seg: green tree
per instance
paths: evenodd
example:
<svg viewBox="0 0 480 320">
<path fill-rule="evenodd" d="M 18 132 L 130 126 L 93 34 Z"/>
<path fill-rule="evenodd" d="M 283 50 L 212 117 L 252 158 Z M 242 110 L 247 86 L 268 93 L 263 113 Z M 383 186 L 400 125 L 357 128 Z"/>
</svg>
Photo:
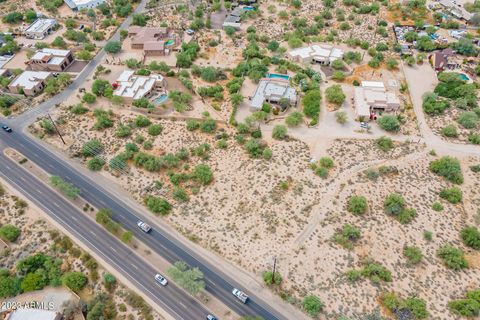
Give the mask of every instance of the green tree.
<svg viewBox="0 0 480 320">
<path fill-rule="evenodd" d="M 95 157 L 87 161 L 87 168 L 90 170 L 95 171 L 99 171 L 103 168 L 105 164 L 105 160 L 99 157 Z"/>
<path fill-rule="evenodd" d="M 400 128 L 400 123 L 397 118 L 396 116 L 390 115 L 384 115 L 378 119 L 378 123 L 381 128 L 386 131 L 393 132 L 398 131 Z"/>
<path fill-rule="evenodd" d="M 7 224 L 0 227 L 0 238 L 5 241 L 13 242 L 17 240 L 17 239 L 20 235 L 21 231 L 18 227 L 15 226 L 10 224 Z"/>
<path fill-rule="evenodd" d="M 325 94 L 328 102 L 333 103 L 337 105 L 341 105 L 345 100 L 346 97 L 340 85 L 332 85 L 325 90 Z"/>
<path fill-rule="evenodd" d="M 156 214 L 165 215 L 169 213 L 172 207 L 166 200 L 158 197 L 151 196 L 147 196 L 144 200 L 145 204 L 149 210 Z"/>
<path fill-rule="evenodd" d="M 47 284 L 44 273 L 40 272 L 34 272 L 36 273 L 31 272 L 33 273 L 28 273 L 23 279 L 20 286 L 23 291 L 25 292 L 43 289 Z"/>
<path fill-rule="evenodd" d="M 303 104 L 303 110 L 305 114 L 307 117 L 317 119 L 319 115 L 320 111 L 320 107 L 321 95 L 320 90 L 316 89 L 313 89 L 306 92 L 302 102 Z"/>
<path fill-rule="evenodd" d="M 197 268 L 189 268 L 184 261 L 177 261 L 167 270 L 167 274 L 180 286 L 192 294 L 197 294 L 205 288 L 205 284 L 203 278 L 203 273 Z"/>
<path fill-rule="evenodd" d="M 116 53 L 120 52 L 121 48 L 121 43 L 118 41 L 113 41 L 114 40 L 107 42 L 107 43 L 104 48 L 105 52 L 112 54 L 116 54 Z"/>
<path fill-rule="evenodd" d="M 64 285 L 73 291 L 77 293 L 82 289 L 83 289 L 87 282 L 87 277 L 81 272 L 66 272 L 62 277 L 62 284 Z"/>
</svg>

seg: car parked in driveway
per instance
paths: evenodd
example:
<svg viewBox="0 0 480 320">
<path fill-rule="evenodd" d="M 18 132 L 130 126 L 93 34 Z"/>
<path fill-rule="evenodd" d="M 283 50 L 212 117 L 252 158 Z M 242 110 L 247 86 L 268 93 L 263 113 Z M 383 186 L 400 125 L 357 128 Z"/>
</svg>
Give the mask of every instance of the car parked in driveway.
<svg viewBox="0 0 480 320">
<path fill-rule="evenodd" d="M 159 274 L 156 274 L 155 276 L 155 280 L 163 286 L 165 286 L 168 284 L 168 280 L 167 282 L 166 278 Z"/>
<path fill-rule="evenodd" d="M 2 125 L 2 129 L 7 132 L 10 133 L 12 132 L 12 130 L 9 126 L 5 125 Z"/>
</svg>

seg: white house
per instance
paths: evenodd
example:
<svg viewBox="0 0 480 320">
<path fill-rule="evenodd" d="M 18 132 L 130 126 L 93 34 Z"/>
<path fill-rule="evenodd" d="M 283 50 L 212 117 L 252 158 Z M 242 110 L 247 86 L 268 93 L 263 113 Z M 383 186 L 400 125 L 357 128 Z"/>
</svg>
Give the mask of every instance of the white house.
<svg viewBox="0 0 480 320">
<path fill-rule="evenodd" d="M 39 71 L 25 71 L 17 76 L 8 86 L 10 92 L 15 93 L 23 92 L 26 96 L 33 96 L 41 92 L 45 86 L 47 79 L 51 76 L 51 72 Z"/>
<path fill-rule="evenodd" d="M 73 10 L 77 10 L 94 8 L 101 4 L 105 2 L 105 0 L 64 0 L 67 5 Z"/>
<path fill-rule="evenodd" d="M 251 109 L 252 111 L 256 111 L 261 110 L 264 102 L 268 102 L 277 103 L 282 99 L 287 99 L 291 105 L 296 105 L 297 101 L 297 94 L 295 89 L 291 87 L 288 80 L 280 78 L 262 78 L 259 83 L 250 103 Z"/>
<path fill-rule="evenodd" d="M 54 29 L 58 22 L 54 19 L 47 19 L 39 18 L 41 19 L 36 19 L 25 31 L 24 33 L 27 38 L 34 39 L 43 39 Z"/>
<path fill-rule="evenodd" d="M 357 117 L 362 117 L 366 120 L 377 111 L 394 112 L 400 108 L 400 99 L 393 93 L 387 91 L 383 83 L 384 82 L 368 81 L 362 81 L 361 86 L 354 88 L 354 92 L 355 112 Z"/>
<path fill-rule="evenodd" d="M 343 50 L 334 47 L 330 45 L 324 44 L 320 45 L 316 44 L 311 46 L 295 49 L 287 53 L 288 57 L 296 61 L 303 63 L 316 62 L 325 65 L 330 65 L 334 60 L 342 59 L 344 54 Z"/>
<path fill-rule="evenodd" d="M 153 75 L 145 76 L 135 75 L 133 70 L 126 70 L 122 72 L 122 73 L 113 85 L 114 89 L 114 95 L 122 97 L 125 101 L 130 102 L 140 99 L 147 96 L 152 93 L 155 88 L 165 88 L 166 84 L 165 80 L 162 76 L 157 74 Z"/>
</svg>

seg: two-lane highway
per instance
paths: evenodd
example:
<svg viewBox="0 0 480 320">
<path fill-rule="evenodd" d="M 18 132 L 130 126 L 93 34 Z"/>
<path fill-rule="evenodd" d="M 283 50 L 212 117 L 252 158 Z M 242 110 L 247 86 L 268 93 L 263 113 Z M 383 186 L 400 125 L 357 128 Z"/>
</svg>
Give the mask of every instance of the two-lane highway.
<svg viewBox="0 0 480 320">
<path fill-rule="evenodd" d="M 120 242 L 100 226 L 92 222 L 90 218 L 67 201 L 61 196 L 47 187 L 41 182 L 2 154 L 0 154 L 0 176 L 21 192 L 30 200 L 43 210 L 71 234 L 81 241 L 94 253 L 101 257 L 112 267 L 140 289 L 148 296 L 176 319 L 204 319 L 208 312 L 201 304 L 171 283 L 165 287 L 155 282 L 154 276 L 158 271 L 138 257 L 134 252 Z"/>
<path fill-rule="evenodd" d="M 204 274 L 207 291 L 241 316 L 260 316 L 266 319 L 286 319 L 260 299 L 251 293 L 247 292 L 251 298 L 247 304 L 243 304 L 234 297 L 231 292 L 234 287 L 243 288 L 238 283 L 224 274 L 214 266 L 197 255 L 189 248 L 173 237 L 153 230 L 150 234 L 145 234 L 136 227 L 136 223 L 141 215 L 137 213 L 123 201 L 110 193 L 40 145 L 23 133 L 15 132 L 10 134 L 2 132 L 0 138 L 5 145 L 16 149 L 51 175 L 57 175 L 66 179 L 77 187 L 81 189 L 81 196 L 87 201 L 97 208 L 107 207 L 113 211 L 113 218 L 130 230 L 132 230 L 137 238 L 148 246 L 155 252 L 171 263 L 181 260 L 193 267 L 198 267 Z M 16 174 L 11 172 L 3 166 L 0 166 L 0 172 L 5 176 L 9 177 Z M 38 202 L 42 202 L 43 195 L 29 195 L 35 198 Z M 141 219 L 153 225 L 148 219 Z M 99 179 L 103 178 L 98 174 Z"/>
</svg>

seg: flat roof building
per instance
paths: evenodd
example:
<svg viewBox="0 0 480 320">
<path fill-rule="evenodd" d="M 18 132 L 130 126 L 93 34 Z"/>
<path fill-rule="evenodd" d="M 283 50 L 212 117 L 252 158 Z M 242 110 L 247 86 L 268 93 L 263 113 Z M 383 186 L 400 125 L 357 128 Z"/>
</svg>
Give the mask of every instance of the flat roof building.
<svg viewBox="0 0 480 320">
<path fill-rule="evenodd" d="M 23 92 L 26 96 L 34 96 L 42 91 L 45 86 L 47 79 L 51 76 L 51 72 L 39 71 L 25 71 L 16 77 L 8 86 L 10 92 L 15 93 L 19 93 Z"/>
<path fill-rule="evenodd" d="M 37 50 L 31 58 L 27 63 L 32 70 L 39 71 L 64 71 L 74 60 L 73 56 L 70 50 L 61 50 L 55 49 L 46 48 Z"/>
<path fill-rule="evenodd" d="M 262 78 L 259 83 L 250 103 L 251 109 L 253 111 L 257 111 L 261 109 L 264 102 L 278 103 L 282 99 L 287 99 L 290 105 L 296 105 L 297 101 L 297 94 L 295 89 L 290 86 L 289 80 L 280 78 Z"/>
<path fill-rule="evenodd" d="M 168 28 L 164 27 L 147 27 L 133 26 L 128 29 L 128 33 L 131 38 L 131 49 L 143 49 L 145 54 L 146 55 L 151 56 L 166 55 L 178 47 L 179 47 L 180 41 L 179 37 Z"/>
<path fill-rule="evenodd" d="M 38 309 L 30 308 L 32 309 L 19 309 L 15 310 L 6 316 L 5 320 L 62 320 L 64 317 L 60 313 L 48 310 Z"/>
<path fill-rule="evenodd" d="M 342 59 L 344 54 L 343 50 L 334 47 L 330 45 L 322 44 L 320 45 L 316 44 L 311 46 L 294 49 L 286 54 L 292 59 L 299 62 L 304 63 L 316 62 L 325 65 L 330 65 L 334 61 L 338 59 Z"/>
<path fill-rule="evenodd" d="M 54 29 L 58 22 L 54 19 L 47 19 L 39 18 L 41 19 L 36 19 L 25 31 L 24 33 L 27 38 L 34 39 L 43 39 Z"/>
<path fill-rule="evenodd" d="M 115 90 L 113 94 L 122 97 L 127 102 L 131 102 L 148 96 L 152 93 L 154 89 L 159 88 L 166 88 L 166 83 L 162 75 L 158 75 L 158 74 L 146 76 L 135 75 L 133 70 L 124 70 L 113 85 Z"/>
<path fill-rule="evenodd" d="M 466 22 L 470 21 L 473 16 L 473 14 L 467 11 L 462 5 L 458 4 L 457 4 L 455 0 L 439 0 L 440 5 L 444 7 L 449 10 L 452 15 L 459 19 L 465 20 Z"/>
<path fill-rule="evenodd" d="M 80 10 L 86 8 L 86 9 L 93 8 L 97 7 L 100 3 L 101 4 L 105 2 L 105 0 L 64 0 L 67 5 L 73 10 Z"/>
<path fill-rule="evenodd" d="M 354 92 L 355 112 L 357 116 L 365 118 L 365 120 L 370 119 L 371 115 L 377 111 L 394 112 L 400 108 L 400 100 L 393 92 L 387 92 L 383 82 L 369 81 L 362 81 L 361 86 L 354 88 Z"/>
</svg>

